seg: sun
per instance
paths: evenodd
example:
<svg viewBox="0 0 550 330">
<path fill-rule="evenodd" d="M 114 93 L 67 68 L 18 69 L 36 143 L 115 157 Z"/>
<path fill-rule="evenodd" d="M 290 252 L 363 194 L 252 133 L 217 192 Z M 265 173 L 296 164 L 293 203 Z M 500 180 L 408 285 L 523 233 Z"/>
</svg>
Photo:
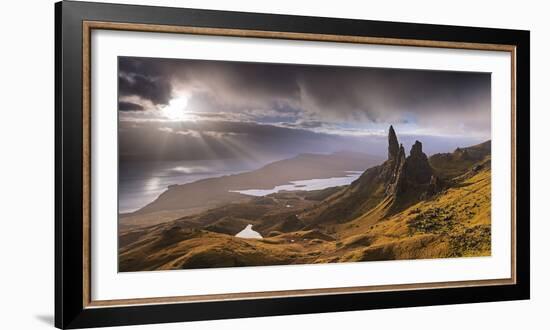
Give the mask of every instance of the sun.
<svg viewBox="0 0 550 330">
<path fill-rule="evenodd" d="M 178 121 L 184 121 L 187 117 L 185 112 L 188 101 L 186 97 L 178 97 L 169 101 L 169 104 L 165 106 L 161 109 L 163 115 L 171 120 Z"/>
</svg>

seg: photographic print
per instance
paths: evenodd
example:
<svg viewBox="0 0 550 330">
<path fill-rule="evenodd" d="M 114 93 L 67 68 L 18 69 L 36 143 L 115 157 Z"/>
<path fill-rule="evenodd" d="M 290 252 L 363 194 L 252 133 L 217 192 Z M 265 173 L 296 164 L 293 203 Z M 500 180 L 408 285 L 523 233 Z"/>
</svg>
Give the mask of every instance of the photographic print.
<svg viewBox="0 0 550 330">
<path fill-rule="evenodd" d="M 530 136 L 530 31 L 519 30 L 178 8 L 62 1 L 55 5 L 55 326 L 65 329 L 317 313 L 530 299 Z"/>
<path fill-rule="evenodd" d="M 273 63 L 263 63 L 161 58 L 118 57 L 118 266 L 120 272 L 254 266 L 309 264 L 491 256 L 491 73 Z"/>
</svg>

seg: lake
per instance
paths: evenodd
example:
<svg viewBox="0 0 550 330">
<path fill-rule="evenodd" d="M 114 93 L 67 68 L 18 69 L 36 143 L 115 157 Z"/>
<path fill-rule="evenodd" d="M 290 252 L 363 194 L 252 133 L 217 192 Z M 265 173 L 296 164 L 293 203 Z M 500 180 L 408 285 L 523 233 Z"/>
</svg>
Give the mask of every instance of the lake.
<svg viewBox="0 0 550 330">
<path fill-rule="evenodd" d="M 325 178 L 305 180 L 300 180 L 292 181 L 288 184 L 276 186 L 271 189 L 257 189 L 237 190 L 233 190 L 230 192 L 237 192 L 245 195 L 254 196 L 264 196 L 282 191 L 308 191 L 319 190 L 334 187 L 348 185 L 357 179 L 363 172 L 361 171 L 346 171 L 347 175 L 346 176 L 338 177 Z"/>
<path fill-rule="evenodd" d="M 235 235 L 235 237 L 241 238 L 256 239 L 261 239 L 263 238 L 260 233 L 257 232 L 252 229 L 252 224 L 248 224 L 244 229 Z"/>
</svg>

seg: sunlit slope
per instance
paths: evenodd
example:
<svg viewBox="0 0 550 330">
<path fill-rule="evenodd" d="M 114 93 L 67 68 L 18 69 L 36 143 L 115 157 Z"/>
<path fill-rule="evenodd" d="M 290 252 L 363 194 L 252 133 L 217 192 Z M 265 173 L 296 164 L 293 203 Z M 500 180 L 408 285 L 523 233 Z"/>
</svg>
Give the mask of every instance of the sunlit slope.
<svg viewBox="0 0 550 330">
<path fill-rule="evenodd" d="M 315 191 L 285 191 L 261 197 L 251 197 L 244 201 L 228 203 L 205 211 L 148 227 L 119 227 L 119 271 L 296 264 L 483 256 L 491 255 L 491 141 L 464 148 L 457 148 L 451 153 L 427 156 L 420 141 L 413 144 L 408 155 L 399 143 L 394 129 L 390 126 L 388 137 L 388 159 L 381 164 L 368 169 L 350 185 Z M 250 239 L 235 237 L 242 229 L 249 226 L 264 238 Z"/>
<path fill-rule="evenodd" d="M 188 228 L 182 223 L 175 222 L 145 229 L 146 233 L 134 234 L 138 239 L 127 245 L 121 243 L 120 258 L 120 271 L 217 267 L 272 265 L 380 260 L 457 257 L 464 256 L 490 256 L 490 200 L 491 192 L 490 159 L 487 158 L 456 179 L 455 186 L 430 199 L 422 201 L 387 218 L 381 218 L 376 209 L 352 220 L 332 227 L 284 232 L 270 231 L 260 240 L 235 238 L 233 233 L 251 221 L 243 211 L 239 219 L 224 219 L 213 222 L 223 229 L 223 223 L 230 223 L 231 234 L 210 231 L 206 228 Z M 247 205 L 249 217 L 254 217 L 255 212 Z M 268 213 L 264 205 L 259 213 Z M 384 201 L 377 206 L 384 209 Z"/>
<path fill-rule="evenodd" d="M 491 252 L 490 246 L 491 202 L 491 179 L 489 161 L 475 173 L 469 173 L 458 185 L 431 199 L 420 202 L 386 219 L 379 219 L 376 212 L 364 215 L 347 224 L 341 226 L 336 230 L 342 238 L 343 244 L 352 245 L 356 242 L 361 242 L 361 247 L 347 253 L 338 261 L 349 261 L 403 259 L 434 258 L 468 256 L 488 256 Z"/>
</svg>

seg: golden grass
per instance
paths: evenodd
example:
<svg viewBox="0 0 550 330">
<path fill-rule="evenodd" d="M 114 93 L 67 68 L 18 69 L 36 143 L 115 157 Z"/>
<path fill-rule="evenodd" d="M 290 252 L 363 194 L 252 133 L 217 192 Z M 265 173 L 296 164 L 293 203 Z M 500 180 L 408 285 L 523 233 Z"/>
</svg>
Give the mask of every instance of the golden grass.
<svg viewBox="0 0 550 330">
<path fill-rule="evenodd" d="M 277 212 L 266 210 L 287 202 L 283 200 L 264 201 L 258 205 L 231 205 L 225 208 L 205 213 L 207 218 L 218 212 L 225 213 L 230 209 L 239 211 L 240 218 L 222 218 L 201 229 L 186 228 L 184 220 L 166 223 L 137 231 L 129 231 L 121 238 L 120 259 L 120 271 L 138 271 L 143 270 L 246 266 L 385 260 L 482 256 L 491 255 L 491 203 L 491 175 L 487 159 L 483 167 L 463 175 L 453 181 L 454 186 L 431 198 L 417 203 L 389 216 L 387 210 L 392 201 L 387 198 L 361 216 L 343 223 L 316 224 L 316 228 L 296 230 L 285 228 L 286 217 L 293 217 L 289 221 L 299 221 L 298 214 L 285 210 Z M 254 228 L 261 228 L 264 239 L 241 239 L 232 235 L 247 223 L 257 223 Z M 313 206 L 312 201 L 296 199 L 296 195 L 288 195 L 304 210 Z M 253 218 L 261 214 L 265 222 L 256 222 Z"/>
</svg>

